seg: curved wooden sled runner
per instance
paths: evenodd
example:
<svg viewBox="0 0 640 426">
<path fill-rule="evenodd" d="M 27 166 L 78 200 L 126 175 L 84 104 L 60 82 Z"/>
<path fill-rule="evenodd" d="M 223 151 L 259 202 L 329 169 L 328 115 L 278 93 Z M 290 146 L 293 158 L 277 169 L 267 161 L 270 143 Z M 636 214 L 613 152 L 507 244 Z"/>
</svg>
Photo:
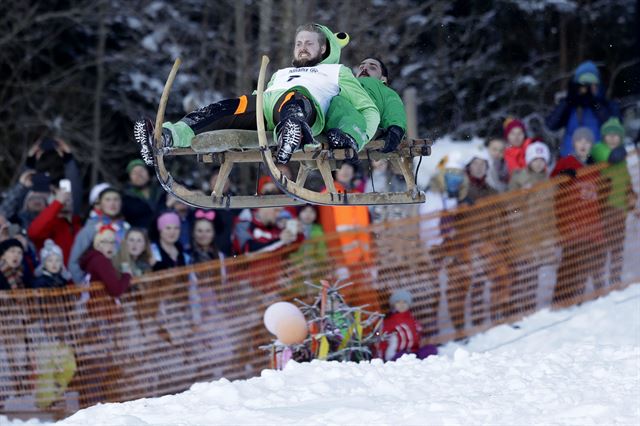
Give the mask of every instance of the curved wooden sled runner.
<svg viewBox="0 0 640 426">
<path fill-rule="evenodd" d="M 337 191 L 331 172 L 335 169 L 336 160 L 350 159 L 353 154 L 349 149 L 329 150 L 322 135 L 316 145 L 306 145 L 304 149 L 294 153 L 290 161 L 300 163 L 299 171 L 295 181 L 287 178 L 277 167 L 273 159 L 273 154 L 276 148 L 271 136 L 266 133 L 263 114 L 257 114 L 257 131 L 228 129 L 200 134 L 193 139 L 191 148 L 163 148 L 159 142 L 164 113 L 169 93 L 180 63 L 177 58 L 165 85 L 156 118 L 154 160 L 156 175 L 165 190 L 188 205 L 201 208 L 254 208 L 310 204 L 325 205 L 376 205 L 421 203 L 425 201 L 424 193 L 418 190 L 412 171 L 412 157 L 430 155 L 432 142 L 424 139 L 404 139 L 395 152 L 385 154 L 380 152 L 384 141 L 376 140 L 369 142 L 363 151 L 359 153 L 360 157 L 372 160 L 387 159 L 395 169 L 401 171 L 407 186 L 407 192 L 396 192 L 346 193 Z M 164 156 L 196 155 L 200 162 L 221 164 L 218 179 L 210 195 L 189 189 L 174 179 L 165 165 Z M 262 163 L 283 194 L 275 195 L 225 195 L 223 189 L 233 168 L 236 163 Z M 258 112 L 263 110 L 263 92 L 268 58 L 263 56 L 259 75 L 256 104 Z M 327 190 L 321 193 L 304 187 L 309 173 L 314 170 L 320 172 Z"/>
</svg>

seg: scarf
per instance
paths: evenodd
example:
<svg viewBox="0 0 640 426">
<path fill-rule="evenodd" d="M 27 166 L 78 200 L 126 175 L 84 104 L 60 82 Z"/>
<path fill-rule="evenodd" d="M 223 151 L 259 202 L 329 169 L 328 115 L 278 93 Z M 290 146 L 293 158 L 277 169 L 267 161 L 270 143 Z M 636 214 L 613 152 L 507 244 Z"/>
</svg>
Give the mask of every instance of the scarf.
<svg viewBox="0 0 640 426">
<path fill-rule="evenodd" d="M 25 288 L 23 280 L 23 272 L 21 264 L 18 268 L 11 268 L 5 261 L 0 261 L 0 271 L 4 276 L 8 284 L 11 289 L 20 289 Z"/>
</svg>

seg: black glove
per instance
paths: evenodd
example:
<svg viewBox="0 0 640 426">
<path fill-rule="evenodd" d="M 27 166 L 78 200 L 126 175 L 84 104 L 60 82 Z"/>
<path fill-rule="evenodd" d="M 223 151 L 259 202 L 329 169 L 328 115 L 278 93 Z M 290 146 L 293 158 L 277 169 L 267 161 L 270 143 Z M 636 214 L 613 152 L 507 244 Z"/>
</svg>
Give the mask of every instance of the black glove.
<svg viewBox="0 0 640 426">
<path fill-rule="evenodd" d="M 404 130 L 398 126 L 393 125 L 388 128 L 384 138 L 385 143 L 381 151 L 383 153 L 389 153 L 395 151 L 395 150 L 402 140 L 404 136 Z"/>
<path fill-rule="evenodd" d="M 566 99 L 567 104 L 573 107 L 577 106 L 579 102 L 579 89 L 580 85 L 573 81 L 571 81 L 568 86 L 567 94 Z"/>
</svg>

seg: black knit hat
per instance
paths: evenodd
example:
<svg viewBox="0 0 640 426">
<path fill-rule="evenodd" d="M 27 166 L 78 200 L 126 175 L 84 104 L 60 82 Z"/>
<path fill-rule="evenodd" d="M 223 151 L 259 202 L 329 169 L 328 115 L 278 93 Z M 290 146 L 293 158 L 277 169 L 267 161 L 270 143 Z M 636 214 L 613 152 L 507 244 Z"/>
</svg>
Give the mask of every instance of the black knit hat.
<svg viewBox="0 0 640 426">
<path fill-rule="evenodd" d="M 13 247 L 17 247 L 20 248 L 24 253 L 24 249 L 21 243 L 18 239 L 12 238 L 10 238 L 1 242 L 0 243 L 0 257 L 8 250 Z"/>
</svg>

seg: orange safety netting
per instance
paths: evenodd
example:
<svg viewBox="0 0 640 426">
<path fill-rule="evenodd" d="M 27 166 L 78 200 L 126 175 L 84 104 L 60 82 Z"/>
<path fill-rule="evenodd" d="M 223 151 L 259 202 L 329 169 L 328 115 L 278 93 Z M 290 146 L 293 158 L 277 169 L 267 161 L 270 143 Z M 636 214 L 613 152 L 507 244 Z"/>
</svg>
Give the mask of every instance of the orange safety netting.
<svg viewBox="0 0 640 426">
<path fill-rule="evenodd" d="M 582 169 L 575 180 L 563 176 L 527 190 L 512 192 L 482 200 L 475 205 L 433 215 L 388 222 L 350 233 L 348 248 L 336 243 L 346 234 L 329 235 L 276 253 L 245 256 L 150 274 L 135 280 L 131 290 L 116 300 L 107 295 L 99 282 L 88 287 L 0 292 L 0 413 L 15 415 L 27 413 L 62 416 L 99 402 L 129 400 L 184 391 L 195 382 L 221 378 L 235 379 L 250 377 L 269 366 L 268 354 L 257 348 L 272 339 L 262 324 L 262 313 L 272 302 L 297 298 L 308 301 L 314 296 L 303 282 L 342 278 L 354 282 L 344 294 L 351 305 L 369 305 L 368 310 L 388 311 L 387 298 L 396 288 L 408 289 L 414 297 L 412 311 L 424 330 L 424 343 L 438 343 L 471 335 L 500 323 L 511 322 L 548 306 L 560 307 L 576 304 L 640 280 L 640 245 L 637 208 L 624 208 L 629 195 L 621 192 L 619 181 L 597 168 Z"/>
</svg>

